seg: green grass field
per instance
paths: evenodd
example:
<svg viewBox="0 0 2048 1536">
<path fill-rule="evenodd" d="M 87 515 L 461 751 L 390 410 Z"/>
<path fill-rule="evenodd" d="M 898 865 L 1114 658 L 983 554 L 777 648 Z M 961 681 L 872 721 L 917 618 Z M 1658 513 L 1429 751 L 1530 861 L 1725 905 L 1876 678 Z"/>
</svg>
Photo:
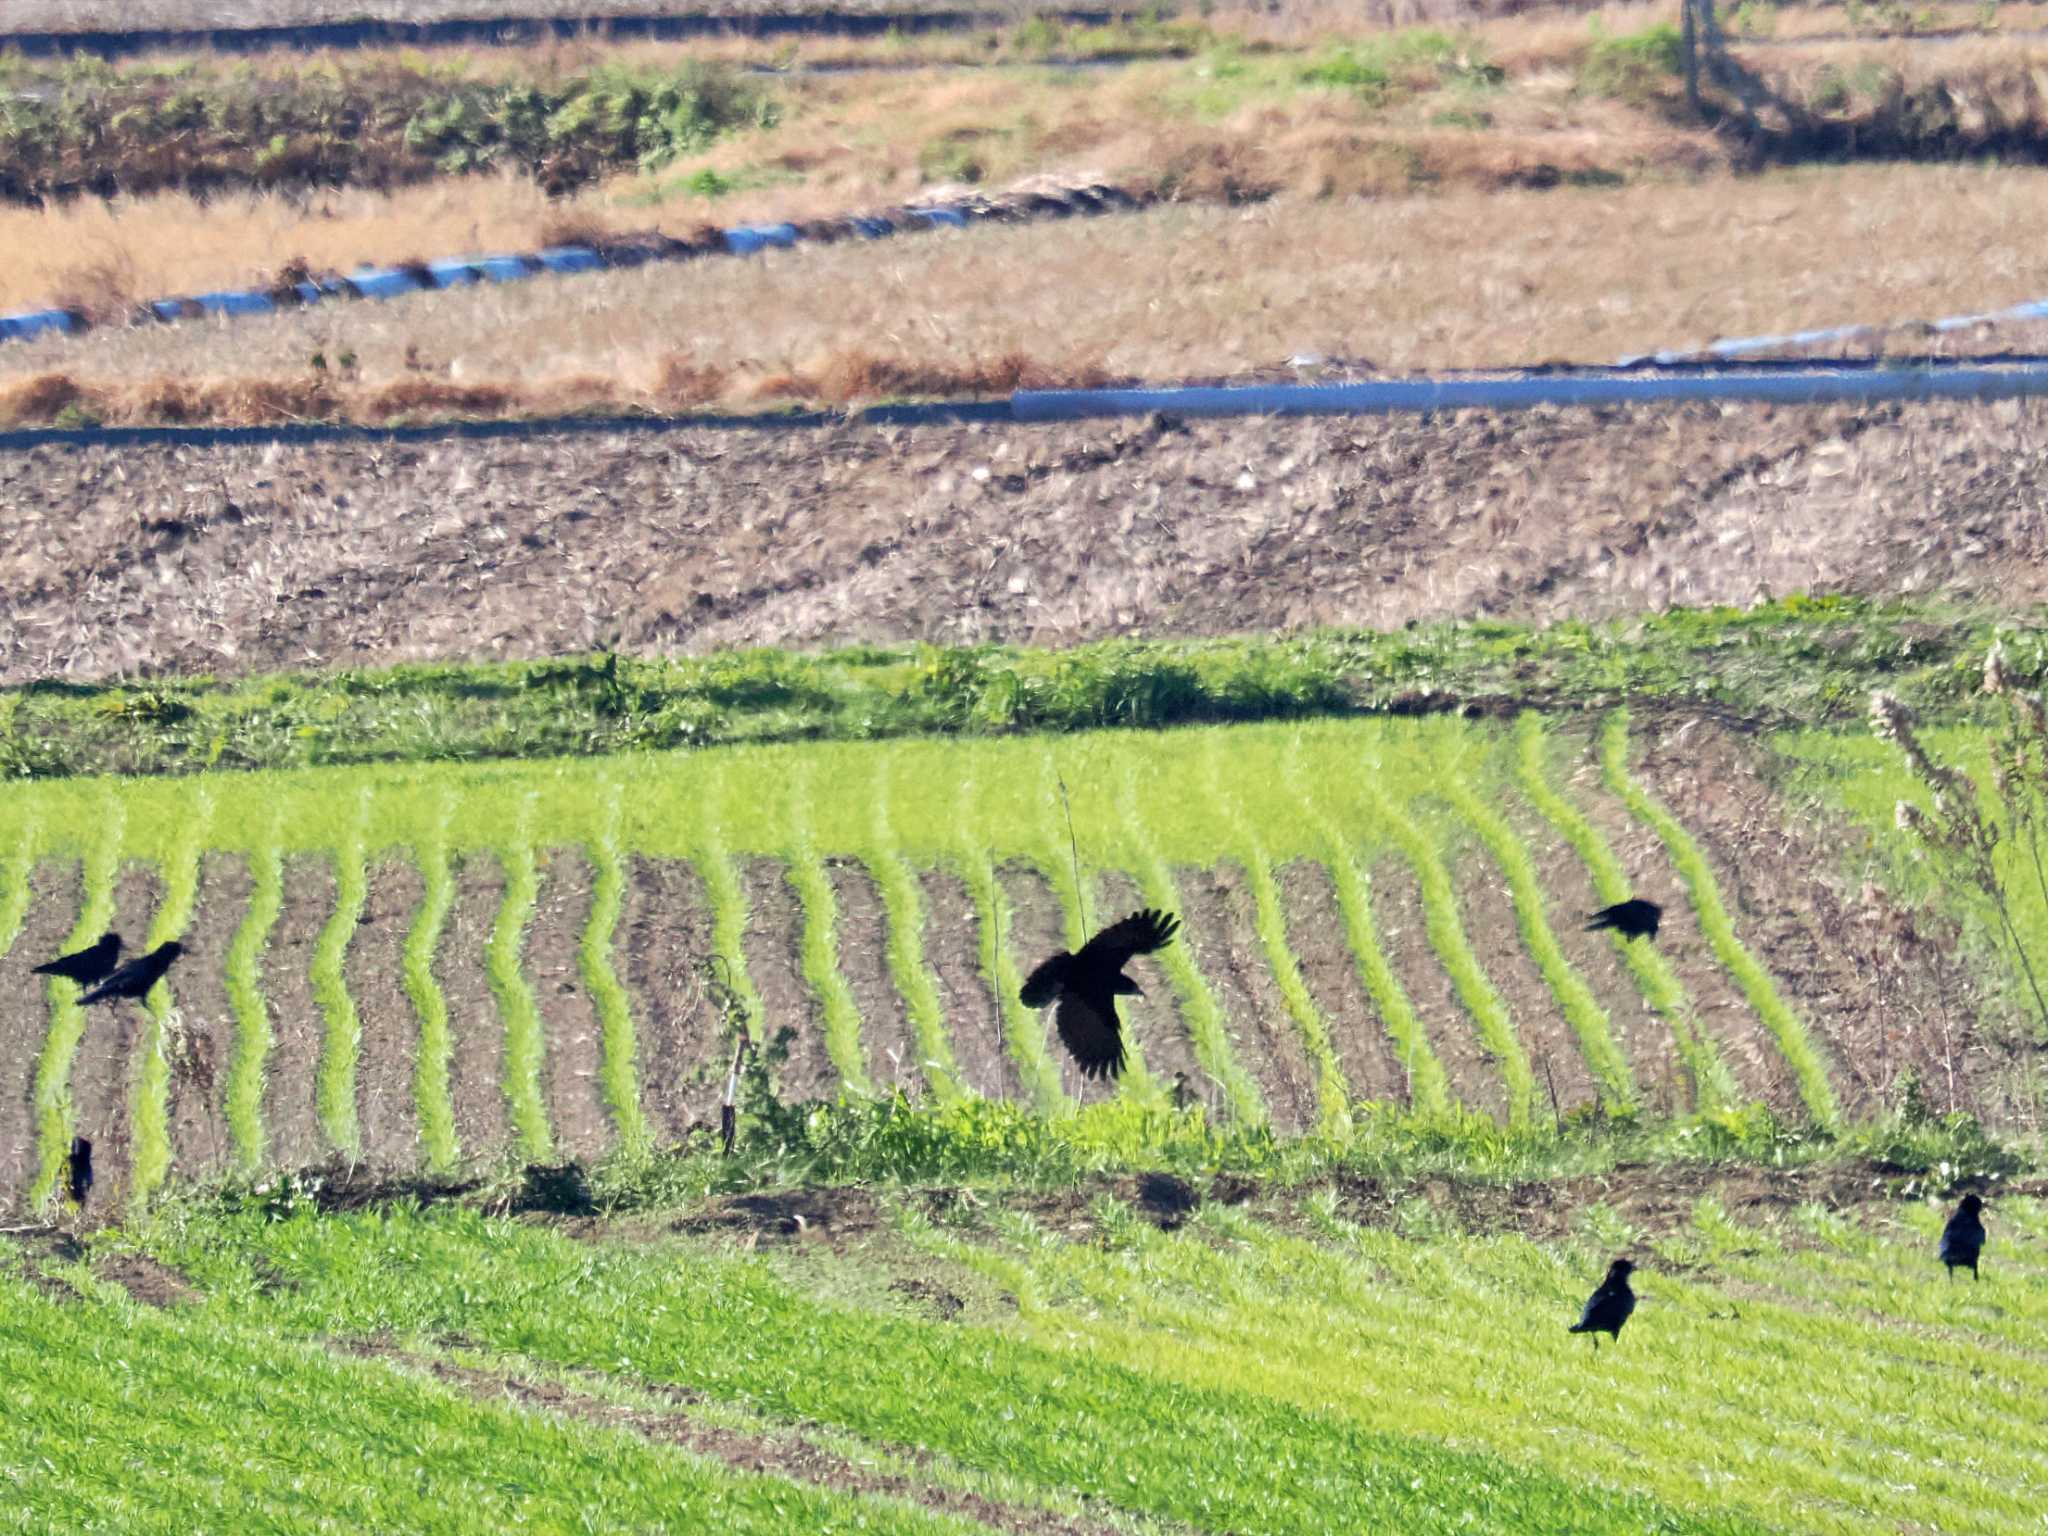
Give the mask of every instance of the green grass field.
<svg viewBox="0 0 2048 1536">
<path fill-rule="evenodd" d="M 1419 1193 L 1369 1224 L 1335 1187 L 1209 1202 L 1171 1233 L 1107 1192 L 1057 1213 L 990 1197 L 940 1214 L 908 1194 L 834 1241 L 761 1246 L 626 1227 L 600 1243 L 451 1206 L 334 1216 L 286 1201 L 177 1208 L 166 1221 L 0 1281 L 9 1529 L 585 1529 L 850 1530 L 1812 1532 L 2037 1531 L 2048 1462 L 2038 1427 L 2048 1211 L 2021 1197 L 1996 1202 L 1983 1283 L 1947 1282 L 1931 1254 L 1942 1211 L 1925 1200 L 1796 1209 L 1763 1224 L 1733 1214 L 1709 1191 L 1646 1231 L 1599 1201 L 1577 1208 L 1566 1237 L 1467 1232 Z M 1564 1331 L 1609 1250 L 1625 1242 L 1644 1258 L 1640 1308 L 1619 1341 L 1595 1351 Z M 162 1309 L 128 1299 L 141 1248 L 191 1287 Z"/>
</svg>

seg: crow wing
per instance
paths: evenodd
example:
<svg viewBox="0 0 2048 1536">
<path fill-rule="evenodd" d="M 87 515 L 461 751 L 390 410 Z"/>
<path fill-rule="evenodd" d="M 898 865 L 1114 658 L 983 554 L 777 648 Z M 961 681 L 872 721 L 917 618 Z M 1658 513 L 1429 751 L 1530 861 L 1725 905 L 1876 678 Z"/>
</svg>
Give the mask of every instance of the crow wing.
<svg viewBox="0 0 2048 1536">
<path fill-rule="evenodd" d="M 167 973 L 172 963 L 182 951 L 182 946 L 172 943 L 162 946 L 116 969 L 102 982 L 79 999 L 81 1005 L 119 997 L 141 998 Z"/>
<path fill-rule="evenodd" d="M 1106 990 L 1086 988 L 1061 991 L 1054 1019 L 1060 1039 L 1074 1058 L 1084 1077 L 1117 1077 L 1125 1066 L 1125 1052 L 1113 996 Z"/>
<path fill-rule="evenodd" d="M 1133 955 L 1155 952 L 1167 946 L 1179 929 L 1179 918 L 1155 909 L 1144 909 L 1098 932 L 1073 958 L 1090 971 L 1118 972 Z"/>
<path fill-rule="evenodd" d="M 1063 952 L 1051 957 L 1034 969 L 1026 979 L 1020 992 L 1020 999 L 1025 1006 L 1034 1009 L 1043 1008 L 1057 997 L 1066 979 L 1073 956 Z"/>
</svg>

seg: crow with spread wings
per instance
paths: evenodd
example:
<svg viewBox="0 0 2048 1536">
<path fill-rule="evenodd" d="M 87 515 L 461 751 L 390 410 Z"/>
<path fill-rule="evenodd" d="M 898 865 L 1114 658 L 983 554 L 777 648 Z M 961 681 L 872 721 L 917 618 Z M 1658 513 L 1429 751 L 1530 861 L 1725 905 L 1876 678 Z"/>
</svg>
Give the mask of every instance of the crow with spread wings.
<svg viewBox="0 0 2048 1536">
<path fill-rule="evenodd" d="M 1117 1077 L 1125 1065 L 1125 1050 L 1114 999 L 1121 995 L 1143 995 L 1141 987 L 1122 972 L 1133 956 L 1159 951 L 1171 942 L 1179 927 L 1178 917 L 1149 908 L 1133 914 L 1095 934 L 1078 952 L 1056 954 L 1034 969 L 1021 988 L 1021 1002 L 1035 1010 L 1057 1002 L 1055 1022 L 1060 1038 L 1076 1061 L 1084 1077 Z"/>
</svg>

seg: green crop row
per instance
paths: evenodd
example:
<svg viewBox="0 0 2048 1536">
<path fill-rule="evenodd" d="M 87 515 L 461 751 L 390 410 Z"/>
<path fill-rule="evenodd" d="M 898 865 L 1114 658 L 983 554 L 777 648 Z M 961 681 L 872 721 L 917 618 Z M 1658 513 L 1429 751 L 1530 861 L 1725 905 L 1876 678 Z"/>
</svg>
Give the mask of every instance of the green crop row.
<svg viewBox="0 0 2048 1536">
<path fill-rule="evenodd" d="M 185 931 L 201 852 L 216 849 L 249 860 L 255 891 L 229 948 L 226 978 L 237 1030 L 225 1106 L 240 1163 L 260 1165 L 270 1026 L 258 968 L 279 916 L 286 858 L 312 854 L 335 870 L 335 908 L 317 939 L 309 977 L 325 1026 L 316 1093 L 325 1137 L 338 1152 L 360 1154 L 354 1094 L 362 1026 L 344 974 L 375 859 L 410 858 L 426 890 L 404 941 L 403 982 L 420 1027 L 414 1087 L 427 1167 L 444 1171 L 475 1150 L 458 1146 L 448 1083 L 453 1040 L 437 967 L 459 859 L 496 859 L 507 883 L 484 963 L 505 1036 L 503 1091 L 521 1146 L 536 1156 L 551 1144 L 543 1098 L 545 1025 L 520 965 L 545 857 L 566 849 L 588 862 L 592 896 L 578 945 L 579 969 L 600 1021 L 602 1088 L 624 1144 L 644 1151 L 652 1133 L 641 1111 L 634 1007 L 615 962 L 630 857 L 687 859 L 702 879 L 723 976 L 769 1036 L 792 1020 L 764 1019 L 742 940 L 749 922 L 739 861 L 765 858 L 787 869 L 800 902 L 800 960 L 842 1082 L 856 1095 L 871 1092 L 862 1024 L 838 957 L 844 943 L 826 860 L 857 860 L 882 896 L 889 968 L 905 998 L 927 1080 L 941 1099 L 959 1094 L 943 1005 L 924 947 L 921 870 L 951 870 L 963 879 L 977 916 L 980 968 L 998 1002 L 1005 1046 L 1040 1113 L 1072 1110 L 1046 1020 L 1024 1008 L 1008 871 L 1040 876 L 1057 896 L 1067 944 L 1123 914 L 1081 899 L 1113 876 L 1133 883 L 1140 902 L 1181 909 L 1181 870 L 1236 864 L 1252 896 L 1252 921 L 1288 1018 L 1318 1069 L 1322 1126 L 1341 1133 L 1353 1096 L 1290 945 L 1276 871 L 1297 860 L 1327 869 L 1361 982 L 1409 1077 L 1411 1102 L 1421 1114 L 1456 1118 L 1445 1071 L 1381 944 L 1371 877 L 1377 868 L 1414 871 L 1430 945 L 1500 1069 L 1516 1124 L 1527 1122 L 1535 1090 L 1528 1058 L 1501 994 L 1476 957 L 1453 868 L 1475 843 L 1506 876 L 1523 947 L 1561 1011 L 1610 1103 L 1628 1104 L 1633 1084 L 1590 989 L 1556 942 L 1532 855 L 1498 805 L 1519 794 L 1560 831 L 1607 895 L 1620 873 L 1588 821 L 1549 783 L 1541 730 L 1525 722 L 1516 734 L 1438 719 L 1063 737 L 1057 753 L 1033 742 L 931 742 L 736 749 L 644 759 L 216 776 L 205 780 L 98 780 L 25 785 L 0 806 L 0 844 L 21 860 L 83 856 L 87 891 L 76 934 L 94 938 L 109 916 L 114 875 L 123 859 L 157 864 L 168 881 L 157 933 Z M 1219 1086 L 1231 1121 L 1258 1125 L 1267 1112 L 1191 938 L 1158 957 L 1200 1069 Z M 1776 992 L 1733 935 L 1703 862 L 1681 827 L 1622 776 L 1616 789 L 1671 848 L 1724 963 L 1763 1010 Z M 36 1096 L 45 1195 L 69 1128 L 66 1086 L 80 1024 L 68 988 L 55 992 Z M 1683 993 L 1649 945 L 1624 949 L 1647 996 L 1668 1009 L 1700 1082 L 1714 1084 L 1721 1068 L 1682 1025 Z M 1134 999 L 1129 1097 L 1163 1109 L 1166 1088 L 1146 1066 L 1147 1036 L 1172 1025 L 1165 1000 Z M 136 1103 L 146 1190 L 160 1182 L 162 1081 L 153 1037 Z M 1773 1032 L 1806 1082 L 1821 1068 L 1781 1017 Z M 25 900 L 25 877 L 14 874 L 0 901 Z"/>
<path fill-rule="evenodd" d="M 1641 821 L 1661 838 L 1696 910 L 1703 934 L 1762 1022 L 1769 1029 L 1794 1074 L 1807 1110 L 1817 1124 L 1830 1129 L 1840 1123 L 1840 1111 L 1828 1073 L 1800 1018 L 1782 998 L 1773 979 L 1737 937 L 1714 876 L 1701 851 L 1677 819 L 1630 777 L 1627 765 L 1627 712 L 1617 711 L 1610 715 L 1601 736 L 1602 765 L 1609 786 Z"/>
</svg>

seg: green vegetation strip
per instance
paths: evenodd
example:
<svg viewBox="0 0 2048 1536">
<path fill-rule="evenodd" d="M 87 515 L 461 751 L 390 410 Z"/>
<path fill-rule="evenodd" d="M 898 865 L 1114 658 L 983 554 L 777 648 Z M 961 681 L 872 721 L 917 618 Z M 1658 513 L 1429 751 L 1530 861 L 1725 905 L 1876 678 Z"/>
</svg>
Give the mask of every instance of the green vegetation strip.
<svg viewBox="0 0 2048 1536">
<path fill-rule="evenodd" d="M 1674 970 L 1655 947 L 1612 935 L 1612 941 L 1636 979 L 1648 1005 L 1668 1022 L 1679 1057 L 1691 1078 L 1694 1107 L 1702 1111 L 1738 1105 L 1742 1093 L 1713 1044 L 1694 1027 L 1695 1005 Z M 1528 800 L 1571 846 L 1591 874 L 1597 901 L 1604 907 L 1630 899 L 1634 891 L 1622 866 L 1595 827 L 1550 785 L 1547 738 L 1539 715 L 1527 711 L 1518 718 L 1516 732 L 1518 783 Z"/>
<path fill-rule="evenodd" d="M 1781 997 L 1772 979 L 1737 937 L 1713 875 L 1697 845 L 1676 819 L 1628 775 L 1628 715 L 1624 709 L 1610 714 L 1601 731 L 1601 757 L 1607 782 L 1640 821 L 1654 830 L 1665 845 L 1695 907 L 1701 927 L 1717 957 L 1776 1040 L 1797 1081 L 1807 1110 L 1818 1125 L 1831 1130 L 1840 1126 L 1840 1110 L 1826 1070 L 1801 1021 Z"/>
<path fill-rule="evenodd" d="M 221 1299 L 285 1333 L 435 1337 L 457 1332 L 478 1348 L 674 1386 L 788 1421 L 829 1425 L 884 1444 L 924 1446 L 962 1464 L 1081 1494 L 1103 1507 L 1209 1530 L 1256 1530 L 1278 1536 L 1343 1529 L 1415 1532 L 1753 1532 L 1755 1523 L 1723 1514 L 1698 1516 L 1639 1494 L 1360 1423 L 1221 1382 L 1174 1382 L 1171 1359 L 1140 1367 L 998 1329 L 891 1315 L 800 1296 L 761 1262 L 676 1243 L 610 1247 L 444 1208 L 425 1213 L 402 1208 L 375 1215 L 197 1222 L 167 1241 L 163 1251 Z M 1329 1330 L 1297 1347 L 1327 1346 L 1343 1334 Z M 1123 1256 L 1097 1253 L 1100 1264 L 1115 1269 Z M 1261 1375 L 1254 1362 L 1240 1362 L 1248 1381 Z"/>
<path fill-rule="evenodd" d="M 1426 1115 L 1448 1116 L 1455 1106 L 1446 1074 L 1428 1042 L 1426 1033 L 1380 944 L 1370 891 L 1370 876 L 1307 789 L 1298 747 L 1287 758 L 1287 780 L 1294 790 L 1305 820 L 1316 829 L 1323 844 L 1323 861 L 1331 876 L 1335 897 L 1361 981 L 1380 1016 L 1407 1075 L 1410 1104 Z"/>
<path fill-rule="evenodd" d="M 455 1166 L 459 1155 L 450 1078 L 453 1042 L 445 997 L 432 968 L 454 899 L 454 882 L 446 843 L 436 838 L 422 842 L 413 852 L 424 882 L 423 899 L 404 942 L 402 964 L 405 989 L 421 1026 L 413 1085 L 426 1164 L 432 1172 L 447 1172 Z"/>
<path fill-rule="evenodd" d="M 261 1114 L 268 1057 L 275 1038 L 260 980 L 260 962 L 282 910 L 283 863 L 280 849 L 272 842 L 261 847 L 251 858 L 252 889 L 249 907 L 230 944 L 226 966 L 227 991 L 237 1030 L 227 1083 L 226 1115 L 238 1162 L 246 1172 L 261 1167 L 265 1154 L 265 1128 Z"/>
<path fill-rule="evenodd" d="M 183 1023 L 175 1012 L 168 978 L 153 989 L 145 1002 L 149 1020 L 144 1039 L 132 1115 L 130 1204 L 139 1211 L 169 1175 L 172 1151 L 169 1130 L 170 1063 L 166 1051 L 167 1035 Z M 165 865 L 163 897 L 143 942 L 146 950 L 183 937 L 196 907 L 201 852 L 211 825 L 212 796 L 203 794 L 196 801 L 194 813 Z"/>
<path fill-rule="evenodd" d="M 492 993 L 505 1028 L 504 1093 L 522 1154 L 534 1162 L 545 1162 L 552 1156 L 553 1142 L 542 1090 L 546 1035 L 532 990 L 520 965 L 527 930 L 538 899 L 539 877 L 534 849 L 526 839 L 531 829 L 530 800 L 527 817 L 519 824 L 517 840 L 500 854 L 505 877 L 504 893 L 486 950 L 486 969 Z"/>
<path fill-rule="evenodd" d="M 77 1002 L 81 989 L 66 979 L 51 976 L 46 983 L 52 1017 L 37 1064 L 33 1093 L 40 1169 L 29 1193 L 29 1204 L 39 1208 L 51 1199 L 65 1176 L 73 1123 L 70 1083 L 72 1062 L 87 1026 L 86 1012 Z M 63 948 L 67 953 L 94 942 L 110 927 L 114 917 L 115 887 L 122 850 L 125 816 L 117 805 L 101 822 L 82 862 L 83 899 L 79 916 Z"/>
<path fill-rule="evenodd" d="M 1573 1030 L 1607 1108 L 1616 1111 L 1631 1109 L 1636 1101 L 1635 1085 L 1627 1063 L 1613 1039 L 1609 1018 L 1583 979 L 1564 954 L 1546 916 L 1543 888 L 1527 848 L 1505 820 L 1488 808 L 1462 776 L 1447 770 L 1440 786 L 1445 799 L 1477 834 L 1507 879 L 1522 940 Z"/>
<path fill-rule="evenodd" d="M 791 1530 L 956 1533 L 964 1527 L 885 1500 L 851 1497 L 770 1477 L 740 1474 L 630 1433 L 532 1411 L 308 1339 L 290 1339 L 251 1321 L 256 1309 L 218 1305 L 161 1309 L 135 1305 L 82 1277 L 93 1301 L 61 1301 L 10 1274 L 0 1276 L 0 1379 L 7 1381 L 7 1454 L 16 1468 L 2 1525 L 24 1531 L 119 1530 L 131 1536 L 178 1536 L 195 1531 L 412 1531 L 447 1536 L 492 1536 L 503 1531 L 656 1531 L 690 1529 L 778 1536 Z"/>
<path fill-rule="evenodd" d="M 788 879 L 798 898 L 802 918 L 799 951 L 801 969 L 822 1010 L 826 1048 L 846 1090 L 870 1096 L 875 1092 L 862 1043 L 860 1009 L 839 962 L 841 937 L 837 922 L 837 903 L 828 874 L 814 844 L 804 812 L 812 792 L 808 764 L 794 798 L 800 817 L 793 831 Z"/>
<path fill-rule="evenodd" d="M 1891 689 L 1932 724 L 1979 718 L 1983 649 L 2002 631 L 2014 674 L 2037 678 L 2048 664 L 2048 625 L 2015 622 L 2010 611 L 1957 611 L 1943 605 L 1797 596 L 1747 609 L 1676 610 L 1595 624 L 1570 621 L 1539 629 L 1482 620 L 1398 630 L 1309 633 L 1280 640 L 1106 641 L 1062 651 L 993 647 L 859 648 L 813 655 L 760 649 L 739 655 L 587 658 L 345 670 L 0 691 L 0 776 L 46 778 L 99 773 L 178 774 L 213 768 L 273 768 L 556 758 L 726 744 L 1058 732 L 1375 715 L 1421 698 L 1503 709 L 1540 696 L 1562 713 L 1661 701 L 1795 727 L 1860 724 L 1870 688 Z M 1069 783 L 1083 802 L 1089 786 L 1069 772 Z"/>
<path fill-rule="evenodd" d="M 1277 988 L 1317 1071 L 1319 1126 L 1324 1134 L 1339 1143 L 1350 1135 L 1350 1091 L 1331 1038 L 1328 1022 L 1310 994 L 1288 939 L 1280 892 L 1266 848 L 1243 811 L 1242 798 L 1226 780 L 1222 737 L 1211 739 L 1208 755 L 1209 789 L 1213 804 L 1230 825 L 1231 841 L 1244 847 L 1244 874 L 1254 902 L 1254 925 Z"/>
<path fill-rule="evenodd" d="M 924 951 L 923 934 L 928 915 L 920 882 L 911 866 L 897 851 L 898 843 L 890 823 L 890 783 L 893 755 L 877 765 L 873 797 L 873 842 L 862 856 L 882 900 L 886 930 L 886 957 L 892 978 L 905 1003 L 908 1018 L 918 1047 L 922 1072 L 936 1103 L 957 1102 L 964 1094 L 947 1029 L 942 1000 Z"/>
<path fill-rule="evenodd" d="M 24 828 L 15 844 L 0 865 L 0 956 L 9 953 L 20 935 L 33 899 L 32 875 L 35 859 L 35 833 L 33 826 Z"/>
<path fill-rule="evenodd" d="M 608 785 L 607 810 L 602 823 L 585 848 L 593 870 L 591 908 L 579 949 L 582 978 L 596 1008 L 601 1027 L 603 1084 L 622 1143 L 631 1151 L 645 1150 L 651 1135 L 638 1097 L 634 1029 L 629 1000 L 612 960 L 617 924 L 623 908 L 625 877 L 618 836 L 619 786 Z"/>
<path fill-rule="evenodd" d="M 337 891 L 335 909 L 319 935 L 310 969 L 310 981 L 325 1027 L 317 1080 L 317 1101 L 320 1121 L 332 1147 L 351 1156 L 359 1153 L 361 1144 L 356 1099 L 356 1081 L 361 1039 L 361 1022 L 345 982 L 345 957 L 368 900 L 368 876 L 363 827 L 370 801 L 367 787 L 360 793 L 357 823 L 345 833 L 332 858 Z"/>
<path fill-rule="evenodd" d="M 1506 1092 L 1510 1122 L 1518 1125 L 1527 1122 L 1536 1097 L 1533 1073 L 1506 1006 L 1481 967 L 1467 937 L 1451 877 L 1432 841 L 1384 795 L 1368 785 L 1367 792 L 1374 803 L 1374 814 L 1417 877 L 1423 906 L 1425 931 L 1460 1000 L 1501 1073 Z"/>
</svg>

